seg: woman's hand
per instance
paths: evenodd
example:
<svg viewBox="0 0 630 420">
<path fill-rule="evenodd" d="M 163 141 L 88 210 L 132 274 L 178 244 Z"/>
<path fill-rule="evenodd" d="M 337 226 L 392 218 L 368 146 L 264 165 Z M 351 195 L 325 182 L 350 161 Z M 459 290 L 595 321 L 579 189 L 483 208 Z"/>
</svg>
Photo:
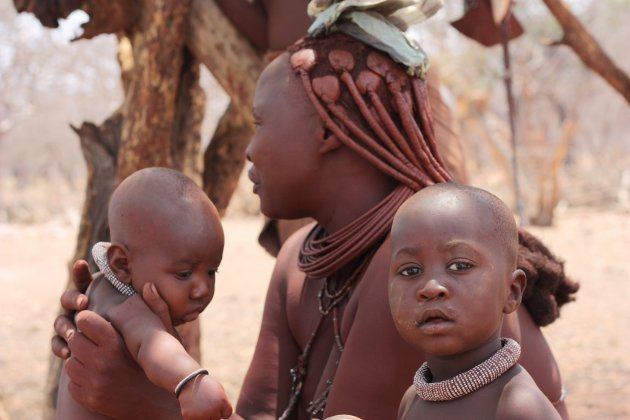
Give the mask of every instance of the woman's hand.
<svg viewBox="0 0 630 420">
<path fill-rule="evenodd" d="M 56 334 L 52 339 L 51 345 L 53 353 L 58 357 L 66 360 L 70 355 L 70 350 L 67 344 L 68 338 L 77 331 L 73 319 L 76 312 L 86 309 L 88 305 L 88 297 L 84 294 L 93 279 L 92 275 L 89 270 L 88 263 L 84 260 L 79 260 L 74 263 L 72 270 L 72 278 L 75 288 L 66 290 L 62 295 L 60 300 L 63 311 L 55 320 L 54 327 Z"/>
<path fill-rule="evenodd" d="M 93 411 L 115 418 L 179 418 L 180 412 L 179 404 L 173 394 L 162 389 L 151 383 L 145 374 L 128 352 L 121 336 L 111 323 L 96 313 L 88 310 L 84 310 L 76 314 L 75 319 L 76 326 L 68 327 L 64 335 L 70 356 L 66 362 L 65 369 L 69 379 L 68 390 L 71 396 L 80 404 Z M 149 308 L 156 313 L 161 320 L 167 319 L 166 329 L 173 330 L 165 303 L 157 294 L 154 288 L 145 287 L 143 295 Z M 81 306 L 76 304 L 76 296 L 67 292 L 63 294 L 72 303 L 64 308 Z M 65 319 L 59 324 L 66 325 Z"/>
</svg>

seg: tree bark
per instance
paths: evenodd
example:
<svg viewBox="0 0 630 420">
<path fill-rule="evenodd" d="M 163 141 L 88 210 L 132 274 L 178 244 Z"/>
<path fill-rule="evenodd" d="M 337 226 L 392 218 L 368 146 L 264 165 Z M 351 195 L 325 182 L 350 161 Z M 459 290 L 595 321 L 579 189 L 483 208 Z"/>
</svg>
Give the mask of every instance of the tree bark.
<svg viewBox="0 0 630 420">
<path fill-rule="evenodd" d="M 91 123 L 83 123 L 80 128 L 72 127 L 79 137 L 82 152 L 86 162 L 87 170 L 87 182 L 85 198 L 75 252 L 70 264 L 78 259 L 87 259 L 93 272 L 98 271 L 89 252 L 94 243 L 109 239 L 109 233 L 107 229 L 107 204 L 114 189 L 114 180 L 116 168 L 116 159 L 121 139 L 121 131 L 123 116 L 119 109 L 99 127 Z M 51 354 L 49 361 L 45 390 L 46 399 L 43 416 L 46 420 L 55 418 L 55 410 L 59 377 L 62 365 L 62 360 Z M 70 277 L 67 282 L 67 287 L 74 287 Z M 69 274 L 71 269 L 69 264 Z"/>
<path fill-rule="evenodd" d="M 569 9 L 562 0 L 543 0 L 543 1 L 562 27 L 564 31 L 564 35 L 560 43 L 568 45 L 579 57 L 584 64 L 599 75 L 610 85 L 622 95 L 630 105 L 630 78 L 622 69 L 617 66 Z"/>
<path fill-rule="evenodd" d="M 197 59 L 204 64 L 231 98 L 231 103 L 219 123 L 204 155 L 204 166 L 203 179 L 204 189 L 216 206 L 220 214 L 224 215 L 245 164 L 245 150 L 254 132 L 253 121 L 251 111 L 257 79 L 263 68 L 264 62 L 262 55 L 232 25 L 213 1 L 193 0 L 190 14 L 187 37 L 187 44 Z"/>
<path fill-rule="evenodd" d="M 245 163 L 245 150 L 253 134 L 253 127 L 244 118 L 241 110 L 237 109 L 234 103 L 231 103 L 220 120 L 209 145 L 204 155 L 204 171 L 203 175 L 204 185 L 204 190 L 216 206 L 221 216 L 225 214 L 232 195 L 236 188 Z"/>
<path fill-rule="evenodd" d="M 199 82 L 200 76 L 200 64 L 187 48 L 184 49 L 182 73 L 180 77 L 180 83 L 176 100 L 174 124 L 171 143 L 171 152 L 173 160 L 173 167 L 182 172 L 201 184 L 202 165 L 201 146 L 201 130 L 206 108 L 206 95 Z"/>
<path fill-rule="evenodd" d="M 187 39 L 186 44 L 196 58 L 205 65 L 230 97 L 237 108 L 248 122 L 253 124 L 251 109 L 257 80 L 263 68 L 264 62 L 262 54 L 258 51 L 240 34 L 223 14 L 214 1 L 200 0 L 193 0 L 187 27 Z"/>
<path fill-rule="evenodd" d="M 116 184 L 139 169 L 152 166 L 172 167 L 171 138 L 173 133 L 176 108 L 176 101 L 183 60 L 184 30 L 190 2 L 183 0 L 144 1 L 143 10 L 138 27 L 134 27 L 130 37 L 134 60 L 131 81 L 124 105 L 125 118 L 122 130 L 122 140 L 117 163 Z"/>
</svg>

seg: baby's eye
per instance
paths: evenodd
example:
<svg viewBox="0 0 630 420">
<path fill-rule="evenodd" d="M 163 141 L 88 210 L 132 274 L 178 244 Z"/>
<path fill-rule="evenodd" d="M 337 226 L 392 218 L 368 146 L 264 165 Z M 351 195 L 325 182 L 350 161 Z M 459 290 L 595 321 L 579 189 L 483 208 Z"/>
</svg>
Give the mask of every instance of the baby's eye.
<svg viewBox="0 0 630 420">
<path fill-rule="evenodd" d="M 422 272 L 421 271 L 420 267 L 414 266 L 410 267 L 406 267 L 399 271 L 399 274 L 406 277 L 418 275 Z"/>
<path fill-rule="evenodd" d="M 218 269 L 212 269 L 208 271 L 208 276 L 212 278 L 214 278 L 219 271 Z"/>
<path fill-rule="evenodd" d="M 451 271 L 462 271 L 467 270 L 471 268 L 473 268 L 473 266 L 470 262 L 464 261 L 457 261 L 448 265 L 447 269 Z"/>
<path fill-rule="evenodd" d="M 186 280 L 191 277 L 192 273 L 192 271 L 190 270 L 182 270 L 184 271 L 180 271 L 175 274 L 176 277 L 182 280 Z"/>
</svg>

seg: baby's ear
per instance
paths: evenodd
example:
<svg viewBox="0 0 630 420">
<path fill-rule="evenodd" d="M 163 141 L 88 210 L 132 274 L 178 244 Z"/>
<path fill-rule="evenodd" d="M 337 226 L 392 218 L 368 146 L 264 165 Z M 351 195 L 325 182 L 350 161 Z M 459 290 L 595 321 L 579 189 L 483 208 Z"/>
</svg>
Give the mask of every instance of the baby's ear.
<svg viewBox="0 0 630 420">
<path fill-rule="evenodd" d="M 512 274 L 508 285 L 509 287 L 507 291 L 507 297 L 506 301 L 504 305 L 503 312 L 507 314 L 514 312 L 518 308 L 521 303 L 523 294 L 527 283 L 527 279 L 526 275 L 524 271 L 520 269 L 516 269 Z"/>
<path fill-rule="evenodd" d="M 131 275 L 128 258 L 128 250 L 124 245 L 117 243 L 112 243 L 108 249 L 107 254 L 108 264 L 118 280 L 124 283 L 131 283 Z"/>
</svg>

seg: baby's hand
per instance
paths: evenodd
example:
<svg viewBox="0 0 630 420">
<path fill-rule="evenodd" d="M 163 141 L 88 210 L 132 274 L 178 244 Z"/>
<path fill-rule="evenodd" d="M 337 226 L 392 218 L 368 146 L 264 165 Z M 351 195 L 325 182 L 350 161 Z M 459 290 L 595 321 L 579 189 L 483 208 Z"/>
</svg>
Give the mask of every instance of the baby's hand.
<svg viewBox="0 0 630 420">
<path fill-rule="evenodd" d="M 232 407 L 222 385 L 217 381 L 208 375 L 202 374 L 185 384 L 178 397 L 182 414 L 185 420 L 208 419 L 216 420 L 227 419 L 232 415 Z"/>
</svg>

